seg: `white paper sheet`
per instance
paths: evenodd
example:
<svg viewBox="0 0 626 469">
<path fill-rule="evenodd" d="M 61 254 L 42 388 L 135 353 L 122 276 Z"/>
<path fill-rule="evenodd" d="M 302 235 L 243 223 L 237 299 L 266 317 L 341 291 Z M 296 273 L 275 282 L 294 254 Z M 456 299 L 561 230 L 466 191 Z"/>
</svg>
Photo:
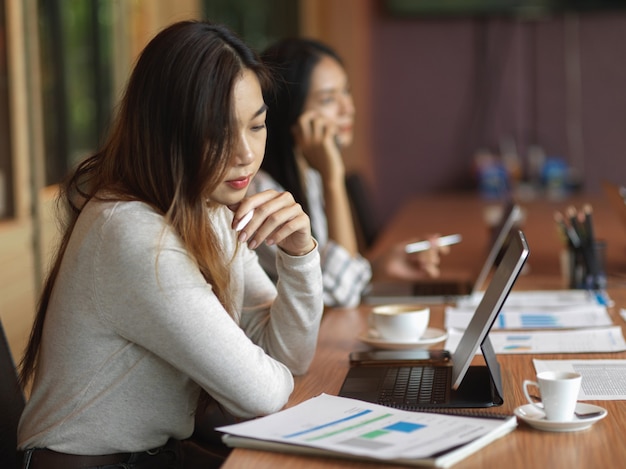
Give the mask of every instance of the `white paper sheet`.
<svg viewBox="0 0 626 469">
<path fill-rule="evenodd" d="M 617 326 L 612 327 L 556 331 L 524 331 L 516 332 L 494 331 L 490 332 L 489 336 L 496 354 L 528 354 L 551 353 L 578 353 L 601 352 L 618 352 L 626 350 L 626 342 L 623 336 L 621 327 Z M 454 352 L 464 332 L 456 329 L 449 329 L 445 349 Z"/>
<path fill-rule="evenodd" d="M 612 325 L 612 321 L 606 307 L 597 304 L 550 308 L 531 307 L 521 308 L 511 308 L 506 305 L 499 314 L 492 329 L 551 329 L 599 327 Z M 445 310 L 445 328 L 466 329 L 476 309 L 462 308 L 449 306 Z"/>
<path fill-rule="evenodd" d="M 544 360 L 534 359 L 533 362 L 537 373 L 544 371 L 575 371 L 581 373 L 582 377 L 581 389 L 578 400 L 626 400 L 626 360 L 619 360 L 615 359 L 605 360 Z"/>
<path fill-rule="evenodd" d="M 322 394 L 293 407 L 272 415 L 216 429 L 227 434 L 264 441 L 299 445 L 347 454 L 390 460 L 399 460 L 429 458 L 442 451 L 470 442 L 502 427 L 514 426 L 512 419 L 478 418 L 461 417 L 441 414 L 403 411 L 352 399 Z M 266 447 L 271 450 L 271 443 Z"/>
<path fill-rule="evenodd" d="M 599 292 L 584 290 L 540 290 L 518 291 L 514 290 L 508 295 L 505 305 L 510 308 L 523 307 L 521 308 L 536 307 L 560 307 L 584 305 L 598 305 L 610 306 L 613 302 L 605 292 Z M 477 306 L 482 298 L 483 292 L 479 292 L 474 294 L 467 298 L 461 299 L 456 306 L 463 307 L 473 307 Z"/>
</svg>

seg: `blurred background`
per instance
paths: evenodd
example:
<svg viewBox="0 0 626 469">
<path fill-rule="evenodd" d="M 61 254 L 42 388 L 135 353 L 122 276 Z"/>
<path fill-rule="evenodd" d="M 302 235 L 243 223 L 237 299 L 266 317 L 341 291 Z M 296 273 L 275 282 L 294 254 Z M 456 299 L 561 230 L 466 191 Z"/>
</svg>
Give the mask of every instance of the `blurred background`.
<svg viewBox="0 0 626 469">
<path fill-rule="evenodd" d="M 259 51 L 278 38 L 297 35 L 318 38 L 338 50 L 345 60 L 357 108 L 355 142 L 345 156 L 349 170 L 361 174 L 371 195 L 372 211 L 384 224 L 409 195 L 460 192 L 496 200 L 511 194 L 520 199 L 544 197 L 562 199 L 575 192 L 599 193 L 602 181 L 626 182 L 626 65 L 626 0 L 115 0 L 0 0 L 0 315 L 15 357 L 21 356 L 56 233 L 53 204 L 56 186 L 72 165 L 97 148 L 137 55 L 160 28 L 180 19 L 201 18 L 227 24 Z"/>
</svg>

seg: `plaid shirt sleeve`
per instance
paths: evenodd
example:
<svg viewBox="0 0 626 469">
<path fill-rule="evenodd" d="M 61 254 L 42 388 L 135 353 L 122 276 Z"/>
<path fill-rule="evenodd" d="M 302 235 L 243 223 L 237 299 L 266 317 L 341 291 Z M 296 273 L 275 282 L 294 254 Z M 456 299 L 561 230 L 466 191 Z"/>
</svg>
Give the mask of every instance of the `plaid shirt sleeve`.
<svg viewBox="0 0 626 469">
<path fill-rule="evenodd" d="M 321 177 L 315 170 L 309 170 L 306 176 L 306 189 L 309 206 L 309 215 L 311 222 L 313 234 L 318 243 L 321 257 L 321 264 L 323 280 L 324 305 L 334 307 L 351 307 L 359 304 L 363 292 L 370 281 L 372 276 L 371 267 L 368 261 L 360 255 L 353 257 L 340 245 L 328 239 L 327 219 L 325 213 Z M 263 245 L 256 248 L 262 265 L 271 277 L 276 280 L 275 263 L 276 247 Z M 255 193 L 270 189 L 281 191 L 283 188 L 265 172 L 260 171 L 253 180 L 249 193 Z"/>
<path fill-rule="evenodd" d="M 368 261 L 359 255 L 353 257 L 341 246 L 329 241 L 321 250 L 321 261 L 323 280 L 324 302 L 326 306 L 342 306 L 349 307 L 358 305 L 363 291 L 371 279 L 371 267 Z"/>
</svg>

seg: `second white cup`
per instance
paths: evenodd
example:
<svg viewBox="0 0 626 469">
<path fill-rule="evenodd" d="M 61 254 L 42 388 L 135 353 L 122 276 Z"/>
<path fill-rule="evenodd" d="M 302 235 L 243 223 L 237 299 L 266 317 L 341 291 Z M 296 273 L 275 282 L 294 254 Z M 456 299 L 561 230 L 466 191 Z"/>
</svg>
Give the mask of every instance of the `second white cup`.
<svg viewBox="0 0 626 469">
<path fill-rule="evenodd" d="M 370 316 L 370 326 L 374 328 L 382 339 L 390 341 L 401 342 L 415 342 L 419 340 L 427 329 L 430 317 L 430 310 L 427 306 L 411 304 L 404 305 L 389 305 L 374 307 Z"/>
<path fill-rule="evenodd" d="M 580 373 L 563 371 L 547 371 L 537 374 L 537 381 L 525 380 L 523 383 L 523 390 L 528 402 L 541 409 L 545 414 L 547 420 L 556 421 L 569 421 L 573 419 L 575 409 L 580 389 L 582 378 Z M 528 386 L 534 386 L 538 387 L 541 395 L 541 399 L 543 406 L 539 406 L 531 397 L 528 391 Z"/>
</svg>

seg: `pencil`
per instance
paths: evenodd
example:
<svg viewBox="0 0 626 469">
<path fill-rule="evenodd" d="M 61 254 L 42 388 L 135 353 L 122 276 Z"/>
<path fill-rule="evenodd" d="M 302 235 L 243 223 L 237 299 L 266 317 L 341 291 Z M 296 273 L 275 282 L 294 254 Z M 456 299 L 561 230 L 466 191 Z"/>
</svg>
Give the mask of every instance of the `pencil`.
<svg viewBox="0 0 626 469">
<path fill-rule="evenodd" d="M 554 217 L 557 224 L 560 228 L 561 233 L 563 234 L 563 238 L 567 241 L 568 245 L 573 248 L 578 248 L 581 243 L 580 237 L 576 231 L 572 226 L 567 224 L 563 216 L 560 212 L 555 212 Z"/>
<path fill-rule="evenodd" d="M 566 212 L 569 219 L 570 224 L 572 228 L 576 232 L 578 237 L 580 240 L 581 245 L 585 236 L 584 230 L 579 221 L 578 216 L 578 212 L 575 207 L 569 206 Z"/>
<path fill-rule="evenodd" d="M 594 233 L 592 217 L 592 208 L 590 204 L 585 204 L 583 208 L 584 215 L 584 219 L 585 231 L 587 235 L 587 244 L 593 245 L 594 241 L 595 241 L 594 237 Z"/>
<path fill-rule="evenodd" d="M 592 216 L 592 208 L 590 204 L 585 204 L 583 208 L 584 216 L 584 221 L 586 236 L 585 248 L 588 254 L 590 273 L 592 277 L 593 287 L 598 289 L 598 267 L 595 249 L 595 240 Z"/>
</svg>

